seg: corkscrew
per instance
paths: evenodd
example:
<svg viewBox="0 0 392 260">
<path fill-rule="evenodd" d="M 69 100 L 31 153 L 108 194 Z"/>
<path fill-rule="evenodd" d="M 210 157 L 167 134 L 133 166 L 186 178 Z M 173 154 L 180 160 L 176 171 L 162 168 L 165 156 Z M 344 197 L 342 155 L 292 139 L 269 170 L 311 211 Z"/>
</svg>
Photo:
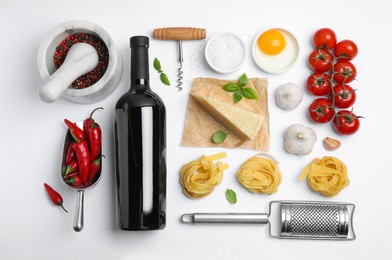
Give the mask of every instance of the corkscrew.
<svg viewBox="0 0 392 260">
<path fill-rule="evenodd" d="M 179 27 L 173 27 L 171 28 L 163 28 L 155 29 L 153 33 L 154 38 L 160 40 L 178 40 L 178 55 L 179 67 L 177 71 L 177 78 L 178 76 L 177 83 L 177 87 L 180 92 L 182 90 L 183 80 L 183 53 L 182 40 L 189 40 L 206 39 L 206 30 L 201 28 Z"/>
<path fill-rule="evenodd" d="M 178 91 L 181 91 L 182 89 L 183 81 L 182 83 L 183 77 L 183 70 L 182 72 L 183 64 L 183 55 L 182 40 L 179 40 L 178 43 L 179 65 L 177 77 L 178 77 L 177 84 Z"/>
</svg>

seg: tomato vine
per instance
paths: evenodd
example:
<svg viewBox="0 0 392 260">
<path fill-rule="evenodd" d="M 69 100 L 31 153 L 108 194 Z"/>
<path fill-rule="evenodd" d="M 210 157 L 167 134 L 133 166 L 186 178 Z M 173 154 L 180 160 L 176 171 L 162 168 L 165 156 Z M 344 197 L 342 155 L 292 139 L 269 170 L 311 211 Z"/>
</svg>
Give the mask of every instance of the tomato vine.
<svg viewBox="0 0 392 260">
<path fill-rule="evenodd" d="M 324 123 L 329 122 L 333 117 L 333 124 L 334 128 L 338 133 L 346 135 L 354 134 L 359 128 L 360 123 L 358 119 L 362 116 L 357 116 L 353 113 L 353 109 L 347 110 L 345 109 L 352 107 L 356 100 L 356 90 L 346 84 L 355 80 L 357 73 L 356 67 L 350 62 L 358 54 L 358 48 L 354 42 L 349 40 L 344 40 L 337 43 L 336 34 L 330 28 L 322 28 L 315 32 L 313 36 L 313 44 L 315 48 L 309 56 L 308 60 L 313 72 L 308 78 L 307 83 L 307 90 L 312 94 L 318 96 L 328 95 L 327 97 L 316 99 L 310 106 L 308 110 L 309 115 L 312 121 L 316 123 Z"/>
</svg>

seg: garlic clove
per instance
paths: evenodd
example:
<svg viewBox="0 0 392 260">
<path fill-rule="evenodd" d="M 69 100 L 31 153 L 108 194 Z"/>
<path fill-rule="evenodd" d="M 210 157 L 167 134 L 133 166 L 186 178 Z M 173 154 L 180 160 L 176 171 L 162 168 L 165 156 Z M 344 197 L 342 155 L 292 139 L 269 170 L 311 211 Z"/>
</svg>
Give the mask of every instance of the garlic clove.
<svg viewBox="0 0 392 260">
<path fill-rule="evenodd" d="M 328 137 L 327 137 L 323 139 L 323 144 L 325 148 L 326 149 L 330 151 L 332 151 L 337 149 L 341 146 L 341 142 L 339 140 Z"/>
</svg>

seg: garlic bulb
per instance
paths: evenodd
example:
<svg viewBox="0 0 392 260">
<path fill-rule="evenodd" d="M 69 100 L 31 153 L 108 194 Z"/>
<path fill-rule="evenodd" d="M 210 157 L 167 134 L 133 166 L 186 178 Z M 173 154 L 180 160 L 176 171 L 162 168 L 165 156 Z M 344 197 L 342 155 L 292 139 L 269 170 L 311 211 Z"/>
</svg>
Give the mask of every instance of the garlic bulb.
<svg viewBox="0 0 392 260">
<path fill-rule="evenodd" d="M 302 102 L 303 98 L 303 93 L 302 88 L 293 83 L 288 83 L 281 86 L 276 89 L 275 94 L 276 102 L 278 106 L 287 110 L 291 110 L 295 108 Z"/>
<path fill-rule="evenodd" d="M 285 137 L 285 149 L 290 153 L 301 155 L 305 155 L 309 154 L 312 150 L 317 138 L 316 132 L 312 129 L 298 124 L 293 124 L 287 128 L 284 135 Z"/>
</svg>

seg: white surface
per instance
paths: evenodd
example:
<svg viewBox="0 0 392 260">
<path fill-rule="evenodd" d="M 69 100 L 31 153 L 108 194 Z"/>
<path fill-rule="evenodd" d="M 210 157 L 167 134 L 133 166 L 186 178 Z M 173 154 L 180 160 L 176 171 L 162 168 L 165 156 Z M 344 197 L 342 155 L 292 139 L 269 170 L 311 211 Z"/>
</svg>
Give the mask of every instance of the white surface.
<svg viewBox="0 0 392 260">
<path fill-rule="evenodd" d="M 0 191 L 1 218 L 0 225 L 0 259 L 329 259 L 392 259 L 390 215 L 392 174 L 390 165 L 391 129 L 389 106 L 392 93 L 389 79 L 392 54 L 389 44 L 392 39 L 390 32 L 392 1 L 313 1 L 307 5 L 304 1 L 191 1 L 102 1 L 4 1 L 0 3 L 1 34 L 0 49 L 0 69 L 2 77 L 1 112 L 1 173 L 2 187 Z M 205 42 L 210 36 L 222 31 L 232 31 L 242 36 L 249 49 L 255 36 L 263 27 L 280 26 L 288 29 L 297 36 L 301 50 L 299 61 L 287 74 L 269 76 L 269 105 L 271 120 L 271 153 L 279 159 L 283 180 L 278 193 L 270 196 L 251 194 L 235 180 L 235 172 L 242 163 L 256 152 L 245 150 L 227 150 L 230 169 L 226 172 L 222 183 L 211 196 L 200 200 L 191 200 L 183 195 L 178 180 L 178 171 L 183 164 L 204 154 L 210 154 L 222 150 L 179 147 L 188 95 L 194 77 L 224 77 L 211 71 L 203 57 Z M 123 232 L 115 228 L 113 129 L 114 106 L 119 97 L 129 89 L 129 37 L 133 35 L 151 35 L 154 28 L 164 26 L 190 26 L 207 28 L 207 39 L 202 41 L 184 42 L 184 90 L 178 93 L 174 86 L 167 87 L 160 83 L 158 74 L 151 68 L 152 87 L 163 99 L 167 107 L 168 157 L 167 228 L 161 231 L 151 232 Z M 82 19 L 95 22 L 109 32 L 120 51 L 125 65 L 123 77 L 119 87 L 106 99 L 96 104 L 78 105 L 61 98 L 53 104 L 46 104 L 39 99 L 37 90 L 42 82 L 36 66 L 37 49 L 42 37 L 57 24 L 74 19 Z M 358 89 L 355 111 L 364 117 L 360 131 L 353 137 L 341 137 L 334 133 L 330 125 L 312 125 L 304 114 L 313 97 L 306 93 L 303 103 L 294 111 L 286 111 L 277 107 L 274 101 L 274 88 L 290 81 L 303 86 L 310 71 L 306 64 L 307 55 L 311 50 L 310 37 L 315 30 L 326 26 L 333 28 L 340 40 L 350 38 L 358 44 L 360 52 L 354 62 L 358 70 L 358 79 L 352 86 Z M 357 207 L 354 221 L 357 238 L 354 242 L 305 241 L 272 239 L 267 236 L 267 226 L 196 226 L 179 224 L 179 217 L 184 212 L 266 212 L 269 201 L 281 199 L 332 200 L 355 203 Z M 77 121 L 85 118 L 96 106 L 103 106 L 106 110 L 95 113 L 95 118 L 102 126 L 104 135 L 103 149 L 106 156 L 100 183 L 85 193 L 85 229 L 78 234 L 72 230 L 76 193 L 61 182 L 59 169 L 62 146 L 66 128 L 62 119 L 67 118 Z M 298 174 L 311 159 L 328 154 L 341 158 L 348 166 L 351 184 L 335 198 L 327 199 L 309 190 L 306 184 L 298 181 Z M 314 150 L 309 156 L 301 157 L 286 153 L 283 147 L 283 131 L 291 123 L 299 123 L 313 127 L 319 136 Z M 174 84 L 177 67 L 177 43 L 151 40 L 150 63 L 158 56 L 163 68 Z M 268 77 L 254 63 L 249 51 L 245 62 L 239 72 L 223 76 L 228 79 L 235 79 L 244 71 L 250 77 Z M 43 186 L 46 181 L 63 195 L 68 214 L 51 204 Z M 326 135 L 342 140 L 342 147 L 334 152 L 327 152 L 322 145 L 322 140 Z M 232 206 L 225 200 L 224 192 L 228 186 L 237 192 L 238 203 Z"/>
</svg>

